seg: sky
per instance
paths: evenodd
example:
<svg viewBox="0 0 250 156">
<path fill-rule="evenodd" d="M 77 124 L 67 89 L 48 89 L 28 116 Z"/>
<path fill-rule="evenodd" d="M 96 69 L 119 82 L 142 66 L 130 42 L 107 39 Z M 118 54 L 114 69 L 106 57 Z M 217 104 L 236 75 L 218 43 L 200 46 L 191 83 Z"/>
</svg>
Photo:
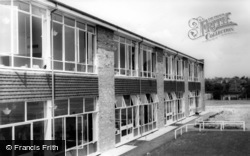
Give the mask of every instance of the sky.
<svg viewBox="0 0 250 156">
<path fill-rule="evenodd" d="M 222 77 L 232 77 L 237 76 L 239 77 L 246 76 L 250 77 L 250 0 L 69 0 L 57 0 L 59 1 L 90 14 L 114 24 L 131 31 L 181 52 L 196 58 L 205 60 L 205 78 Z M 208 41 L 203 37 L 193 40 L 188 37 L 188 33 L 191 29 L 189 26 L 189 19 L 201 17 L 207 19 L 219 15 L 224 14 L 229 12 L 232 14 L 229 17 L 231 21 L 237 24 L 234 28 L 233 32 L 226 35 L 222 35 Z"/>
</svg>

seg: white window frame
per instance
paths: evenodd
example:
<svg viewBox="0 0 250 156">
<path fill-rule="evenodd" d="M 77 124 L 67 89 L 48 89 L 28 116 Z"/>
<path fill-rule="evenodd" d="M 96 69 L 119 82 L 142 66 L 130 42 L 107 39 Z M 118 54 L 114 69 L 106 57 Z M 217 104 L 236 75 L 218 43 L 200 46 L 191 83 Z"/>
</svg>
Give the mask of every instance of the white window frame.
<svg viewBox="0 0 250 156">
<path fill-rule="evenodd" d="M 140 63 L 140 76 L 146 78 L 156 78 L 157 66 L 157 54 L 158 53 L 154 52 L 153 48 L 145 45 L 141 45 L 140 48 L 140 57 L 139 55 Z M 153 67 L 152 62 L 153 64 L 152 56 L 153 52 L 155 55 L 155 72 L 153 72 Z M 144 53 L 145 51 L 146 53 L 146 58 L 147 62 L 146 67 L 146 71 L 144 71 L 144 64 L 145 60 L 143 59 Z M 150 69 L 149 71 L 149 67 L 150 65 Z"/>
<path fill-rule="evenodd" d="M 137 42 L 133 41 L 132 40 L 121 36 L 115 35 L 114 39 L 118 46 L 117 53 L 117 59 L 118 57 L 117 64 L 117 69 L 115 66 L 115 75 L 118 76 L 125 76 L 134 77 L 138 77 L 138 53 Z M 125 68 L 121 68 L 120 61 L 121 63 L 120 54 L 120 44 L 124 44 L 125 46 L 125 57 L 124 62 L 125 64 Z M 133 71 L 132 66 L 132 47 L 134 47 L 134 67 L 135 69 Z M 131 52 L 130 57 L 128 52 Z M 123 41 L 120 41 L 124 39 L 124 43 Z M 131 58 L 131 60 L 128 59 Z M 115 57 L 114 60 L 116 59 Z M 129 50 L 130 48 L 130 51 Z"/>
<path fill-rule="evenodd" d="M 58 15 L 62 17 L 62 22 L 61 22 L 51 19 L 52 21 L 52 26 L 53 28 L 53 23 L 56 23 L 62 25 L 62 60 L 56 60 L 53 57 L 53 65 L 55 60 L 56 63 L 57 62 L 61 62 L 63 65 L 63 69 L 61 70 L 57 69 L 53 69 L 54 67 L 51 68 L 56 71 L 70 72 L 77 73 L 97 74 L 96 59 L 96 27 L 93 25 L 86 22 L 84 22 L 84 20 L 77 18 L 66 13 L 62 13 L 56 12 L 54 14 Z M 73 28 L 74 30 L 75 44 L 74 42 L 75 52 L 74 50 L 75 57 L 74 61 L 66 61 L 65 58 L 65 27 Z M 79 37 L 79 32 L 81 31 L 85 32 L 85 63 L 79 63 L 80 50 Z M 93 54 L 92 52 L 93 58 L 93 64 L 89 64 L 88 61 L 88 35 L 93 35 L 94 39 L 93 38 L 94 42 L 92 43 L 93 49 Z M 65 63 L 71 63 L 75 65 L 74 70 L 70 71 L 65 69 Z M 74 20 L 74 26 L 70 26 L 66 24 L 65 23 L 64 21 L 65 17 Z M 83 71 L 78 71 L 78 65 L 83 65 L 85 66 L 85 70 Z M 85 25 L 85 29 L 79 28 L 77 25 L 78 22 L 83 24 Z M 93 27 L 94 29 L 94 33 L 87 31 L 88 27 Z M 88 71 L 89 66 L 93 66 L 93 72 Z M 53 44 L 53 38 L 52 40 L 52 46 Z M 53 51 L 52 54 L 54 51 L 54 49 L 52 47 Z"/>
<path fill-rule="evenodd" d="M 10 66 L 8 66 L 0 65 L 1 68 L 6 68 L 17 69 L 24 68 L 27 70 L 48 70 L 50 65 L 49 56 L 47 51 L 48 51 L 47 47 L 48 43 L 47 38 L 49 31 L 48 32 L 49 28 L 48 16 L 49 12 L 47 7 L 40 5 L 37 4 L 30 1 L 19 1 L 29 5 L 29 12 L 28 12 L 21 10 L 16 6 L 14 6 L 14 4 L 13 0 L 10 0 L 11 4 L 6 6 L 4 5 L 0 7 L 7 7 L 10 9 L 11 13 L 11 20 L 10 18 L 11 25 L 11 49 L 10 53 L 1 53 L 0 55 L 5 56 L 9 56 L 11 60 L 11 62 Z M 18 14 L 19 12 L 23 13 L 29 16 L 30 24 L 30 47 L 29 52 L 30 50 L 30 56 L 24 56 L 14 55 L 19 53 L 19 46 L 18 19 Z M 41 19 L 42 43 L 42 58 L 33 57 L 33 51 L 31 47 L 33 45 L 32 40 L 32 17 L 35 17 Z M 29 59 L 29 64 L 21 67 L 14 66 L 14 58 L 24 58 Z M 33 13 L 32 12 L 33 7 L 32 6 L 39 8 L 44 9 L 45 13 L 45 15 L 38 16 Z M 43 63 L 43 67 L 39 68 L 33 64 L 33 59 L 42 61 Z M 16 26 L 14 26 L 14 13 L 15 15 L 17 20 L 16 22 Z M 14 47 L 16 47 L 16 51 L 14 51 Z M 14 28 L 15 27 L 18 29 L 14 30 Z M 13 36 L 17 36 L 16 38 Z M 45 69 L 45 65 L 47 66 Z"/>
</svg>

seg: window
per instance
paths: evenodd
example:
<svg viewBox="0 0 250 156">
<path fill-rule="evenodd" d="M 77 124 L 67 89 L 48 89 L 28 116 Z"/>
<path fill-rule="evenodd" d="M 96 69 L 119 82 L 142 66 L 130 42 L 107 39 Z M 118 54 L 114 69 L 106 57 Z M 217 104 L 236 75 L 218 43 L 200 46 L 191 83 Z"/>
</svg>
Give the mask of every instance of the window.
<svg viewBox="0 0 250 156">
<path fill-rule="evenodd" d="M 140 48 L 140 58 L 139 56 L 140 61 L 141 65 L 140 63 L 141 69 L 141 77 L 151 78 L 155 78 L 156 76 L 156 54 L 157 53 L 153 52 L 153 49 L 147 46 L 143 45 Z"/>
<path fill-rule="evenodd" d="M 73 153 L 77 156 L 78 155 L 86 155 L 94 153 L 97 151 L 96 122 L 96 118 L 97 114 L 96 109 L 96 105 L 95 107 L 96 102 L 95 98 L 85 98 L 79 97 L 81 98 L 74 98 L 58 100 L 55 101 L 54 113 L 55 113 L 54 125 L 55 131 L 54 129 L 54 134 L 55 140 L 65 140 L 66 144 L 66 155 L 69 155 Z"/>
<path fill-rule="evenodd" d="M 0 2 L 0 18 L 2 19 L 0 22 L 1 26 L 0 37 L 0 66 L 9 67 L 34 68 L 33 69 L 46 69 L 46 59 L 48 59 L 45 53 L 46 41 L 45 35 L 46 31 L 47 22 L 46 17 L 46 10 L 42 8 L 35 6 L 25 2 L 19 1 L 14 1 L 13 6 L 9 5 L 11 4 L 6 5 L 6 2 Z"/>
<path fill-rule="evenodd" d="M 116 131 L 115 135 L 116 139 L 116 144 L 121 144 L 136 137 L 140 136 L 156 128 L 157 117 L 157 107 L 158 101 L 159 103 L 158 96 L 155 94 L 143 94 L 139 95 L 128 95 L 118 96 L 116 97 L 115 110 L 115 125 Z"/>
<path fill-rule="evenodd" d="M 189 107 L 190 115 L 193 115 L 196 111 L 196 109 L 200 109 L 200 92 L 198 91 L 191 91 L 193 92 L 189 92 Z"/>
<path fill-rule="evenodd" d="M 177 67 L 176 68 L 177 72 L 176 70 L 177 75 L 176 80 L 183 80 L 183 74 L 184 76 L 183 70 L 184 72 L 183 68 L 184 70 L 183 65 L 183 60 L 181 59 L 177 59 Z"/>
<path fill-rule="evenodd" d="M 192 62 L 190 62 L 189 65 L 189 81 L 194 81 L 195 80 L 194 76 L 195 78 L 195 64 Z"/>
<path fill-rule="evenodd" d="M 95 27 L 84 23 L 85 22 L 77 21 L 70 17 L 65 16 L 58 14 L 53 14 L 52 18 L 53 20 L 53 39 L 54 69 L 56 70 L 71 71 L 76 72 L 95 73 L 95 67 L 94 63 L 95 53 Z"/>
<path fill-rule="evenodd" d="M 114 66 L 115 68 L 115 73 L 116 75 L 133 76 L 138 76 L 137 58 L 137 56 L 136 43 L 128 39 L 122 37 L 116 36 L 115 37 L 115 38 L 117 49 L 114 55 L 115 62 Z"/>
<path fill-rule="evenodd" d="M 46 139 L 45 135 L 49 136 L 47 132 L 50 130 L 51 126 L 48 126 L 47 111 L 47 105 L 45 101 L 36 101 L 32 102 L 16 102 L 1 104 L 0 107 L 0 140 L 44 140 Z M 27 151 L 22 154 L 29 152 Z"/>
<path fill-rule="evenodd" d="M 183 80 L 184 70 L 183 64 L 183 60 L 179 58 L 175 58 L 175 60 L 173 56 L 165 56 L 163 60 L 165 70 L 164 68 L 164 78 L 170 80 Z"/>
</svg>

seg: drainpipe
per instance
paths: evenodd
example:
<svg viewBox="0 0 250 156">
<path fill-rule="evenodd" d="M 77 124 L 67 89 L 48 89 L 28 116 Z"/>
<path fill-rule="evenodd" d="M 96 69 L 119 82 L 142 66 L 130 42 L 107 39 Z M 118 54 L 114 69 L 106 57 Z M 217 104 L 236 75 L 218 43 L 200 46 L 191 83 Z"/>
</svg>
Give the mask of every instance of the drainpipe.
<svg viewBox="0 0 250 156">
<path fill-rule="evenodd" d="M 140 74 L 142 70 L 140 67 L 141 63 L 142 65 L 141 59 L 138 58 L 138 60 L 140 60 L 139 71 L 138 69 L 139 73 L 139 77 L 140 87 L 140 99 L 141 97 L 141 78 Z M 142 39 L 138 44 L 138 56 L 139 58 L 140 48 L 142 42 L 143 44 L 143 37 Z"/>
<path fill-rule="evenodd" d="M 51 35 L 51 39 L 50 44 L 51 42 L 51 59 L 52 65 L 51 70 L 52 68 L 52 118 L 53 124 L 52 122 L 53 127 L 52 125 L 53 131 L 52 130 L 53 135 L 52 133 L 53 137 L 53 140 L 55 140 L 55 138 L 54 131 L 55 133 L 54 120 L 55 120 L 54 117 L 54 112 L 55 104 L 54 102 L 55 98 L 54 94 L 55 92 L 54 83 L 55 85 L 54 80 L 54 63 L 53 46 L 52 42 L 53 40 L 53 29 L 52 14 L 57 10 L 58 10 L 57 8 L 58 4 L 56 3 L 55 2 L 56 8 L 51 11 L 50 16 L 50 25 Z"/>
<path fill-rule="evenodd" d="M 174 55 L 174 60 L 175 62 L 175 58 L 179 55 L 179 53 L 178 51 L 176 55 Z M 175 88 L 176 86 L 175 90 L 177 93 L 177 80 L 174 82 L 176 83 Z M 178 63 L 177 61 L 176 68 Z M 177 70 L 176 69 L 176 71 L 177 71 Z M 177 76 L 176 75 L 176 77 L 177 77 Z"/>
</svg>

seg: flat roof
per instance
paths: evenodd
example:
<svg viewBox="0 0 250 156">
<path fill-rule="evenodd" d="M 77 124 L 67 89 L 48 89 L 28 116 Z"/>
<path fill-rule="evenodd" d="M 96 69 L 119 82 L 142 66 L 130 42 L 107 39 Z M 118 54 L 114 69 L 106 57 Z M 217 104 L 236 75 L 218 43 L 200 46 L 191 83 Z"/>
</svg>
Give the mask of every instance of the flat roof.
<svg viewBox="0 0 250 156">
<path fill-rule="evenodd" d="M 183 56 L 187 57 L 187 58 L 195 60 L 200 63 L 204 64 L 204 60 L 202 59 L 197 59 L 193 57 L 181 52 L 168 47 L 160 43 L 154 41 L 145 37 L 128 30 L 123 28 L 119 26 L 104 20 L 92 15 L 80 10 L 73 7 L 67 5 L 63 3 L 56 0 L 46 0 L 53 3 L 58 6 L 58 5 L 64 7 L 68 9 L 76 12 L 85 16 L 89 17 L 102 23 L 108 25 L 117 29 L 119 29 L 127 33 L 135 36 L 141 39 L 141 40 L 145 40 L 152 43 L 153 44 L 157 45 L 158 47 L 164 49 L 165 47 L 165 50 L 169 50 L 176 53 L 177 54 L 181 54 Z M 104 26 L 105 28 L 105 25 Z"/>
</svg>

